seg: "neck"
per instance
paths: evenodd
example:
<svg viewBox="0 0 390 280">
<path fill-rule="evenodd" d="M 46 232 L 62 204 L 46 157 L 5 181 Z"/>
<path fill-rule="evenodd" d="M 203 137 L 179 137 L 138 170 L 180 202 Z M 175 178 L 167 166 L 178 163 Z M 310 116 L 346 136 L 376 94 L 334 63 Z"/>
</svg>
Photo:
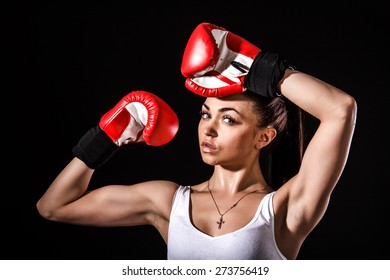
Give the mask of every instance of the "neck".
<svg viewBox="0 0 390 280">
<path fill-rule="evenodd" d="M 234 172 L 221 168 L 215 167 L 214 172 L 209 180 L 209 183 L 214 193 L 215 192 L 221 192 L 233 195 L 240 192 L 244 191 L 248 191 L 257 190 L 260 192 L 269 192 L 270 188 L 264 178 L 260 170 L 249 172 L 244 170 L 234 171 Z"/>
</svg>

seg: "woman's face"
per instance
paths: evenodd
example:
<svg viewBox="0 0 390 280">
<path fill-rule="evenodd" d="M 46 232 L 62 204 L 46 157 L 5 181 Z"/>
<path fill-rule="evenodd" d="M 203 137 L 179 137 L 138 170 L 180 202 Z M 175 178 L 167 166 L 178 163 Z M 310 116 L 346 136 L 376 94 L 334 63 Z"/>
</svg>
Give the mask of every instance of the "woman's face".
<svg viewBox="0 0 390 280">
<path fill-rule="evenodd" d="M 259 130 L 256 125 L 257 123 L 256 115 L 253 111 L 253 102 L 238 94 L 220 98 L 207 98 L 202 105 L 200 119 L 198 127 L 198 135 L 201 155 L 204 162 L 211 165 L 219 165 L 230 166 L 238 168 L 248 160 L 252 160 L 257 158 L 259 151 L 256 147 L 256 140 L 258 137 Z"/>
</svg>

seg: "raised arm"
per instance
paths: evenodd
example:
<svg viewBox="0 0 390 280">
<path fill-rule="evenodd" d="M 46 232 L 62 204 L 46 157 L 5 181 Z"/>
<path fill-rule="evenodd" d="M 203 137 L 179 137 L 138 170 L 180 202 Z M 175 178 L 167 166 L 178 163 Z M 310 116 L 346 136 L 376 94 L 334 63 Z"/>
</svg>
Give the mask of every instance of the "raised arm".
<svg viewBox="0 0 390 280">
<path fill-rule="evenodd" d="M 97 126 L 90 129 L 80 140 L 73 150 L 74 158 L 61 172 L 55 179 L 37 203 L 37 208 L 40 214 L 47 219 L 55 221 L 77 224 L 104 226 L 119 226 L 156 223 L 152 215 L 156 214 L 166 218 L 169 212 L 167 208 L 176 188 L 176 183 L 165 181 L 151 181 L 128 186 L 111 185 L 88 191 L 88 186 L 94 171 L 102 165 L 124 144 L 145 143 L 152 146 L 161 146 L 173 139 L 178 129 L 178 120 L 176 115 L 166 103 L 158 97 L 148 92 L 142 91 L 134 91 L 122 98 L 119 103 L 104 115 Z"/>
<path fill-rule="evenodd" d="M 280 189 L 275 197 L 275 209 L 287 209 L 285 214 L 288 231 L 304 239 L 310 231 L 316 226 L 326 211 L 331 194 L 341 176 L 347 161 L 355 126 L 357 111 L 357 106 L 354 98 L 341 90 L 314 77 L 300 72 L 287 69 L 283 80 L 280 85 L 280 90 L 283 95 L 305 111 L 319 120 L 319 125 L 314 135 L 310 141 L 304 154 L 301 166 L 297 175 L 288 182 Z M 287 208 L 280 207 L 277 203 L 287 203 Z"/>
</svg>

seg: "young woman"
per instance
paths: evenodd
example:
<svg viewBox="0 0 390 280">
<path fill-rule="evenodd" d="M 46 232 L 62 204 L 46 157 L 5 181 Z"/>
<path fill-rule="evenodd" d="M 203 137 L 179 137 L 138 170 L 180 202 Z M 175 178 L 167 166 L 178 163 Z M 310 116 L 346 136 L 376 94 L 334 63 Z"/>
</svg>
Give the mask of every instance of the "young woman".
<svg viewBox="0 0 390 280">
<path fill-rule="evenodd" d="M 324 215 L 332 193 L 345 167 L 355 126 L 357 107 L 354 98 L 339 89 L 307 74 L 288 68 L 282 71 L 277 83 L 278 96 L 267 98 L 249 90 L 220 97 L 207 97 L 202 105 L 198 130 L 200 152 L 205 163 L 214 167 L 214 171 L 208 180 L 192 186 L 185 186 L 169 181 L 150 181 L 129 185 L 111 185 L 88 191 L 88 185 L 93 174 L 121 145 L 139 142 L 157 146 L 165 144 L 173 138 L 177 129 L 177 119 L 169 106 L 152 94 L 140 91 L 129 94 L 102 118 L 98 126 L 86 133 L 73 151 L 75 156 L 56 178 L 38 202 L 37 207 L 42 216 L 52 221 L 105 227 L 120 226 L 153 225 L 167 243 L 168 259 L 296 259 L 302 244 Z M 303 151 L 302 138 L 298 137 L 300 109 L 320 120 L 318 127 Z M 294 145 L 301 148 L 301 153 L 292 153 Z M 292 165 L 289 172 L 278 163 Z M 283 161 L 277 161 L 276 151 Z M 262 160 L 270 164 L 263 167 Z"/>
</svg>

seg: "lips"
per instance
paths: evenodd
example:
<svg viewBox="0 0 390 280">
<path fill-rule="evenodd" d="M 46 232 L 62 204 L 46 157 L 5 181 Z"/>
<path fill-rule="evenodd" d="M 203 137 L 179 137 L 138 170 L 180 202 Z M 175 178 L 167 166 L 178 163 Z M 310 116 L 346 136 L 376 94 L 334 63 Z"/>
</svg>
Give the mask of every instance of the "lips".
<svg viewBox="0 0 390 280">
<path fill-rule="evenodd" d="M 205 152 L 210 152 L 208 153 L 215 151 L 217 149 L 215 145 L 211 142 L 207 141 L 202 141 L 201 146 L 202 151 Z"/>
</svg>

